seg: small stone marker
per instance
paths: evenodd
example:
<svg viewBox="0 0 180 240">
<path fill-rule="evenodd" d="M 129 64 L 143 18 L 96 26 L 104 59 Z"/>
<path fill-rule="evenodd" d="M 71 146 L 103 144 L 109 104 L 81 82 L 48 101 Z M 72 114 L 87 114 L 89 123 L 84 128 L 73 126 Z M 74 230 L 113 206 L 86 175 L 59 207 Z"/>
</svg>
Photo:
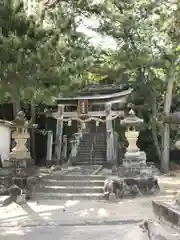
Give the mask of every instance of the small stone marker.
<svg viewBox="0 0 180 240">
<path fill-rule="evenodd" d="M 112 202 L 116 202 L 116 197 L 114 193 L 110 193 L 109 197 L 109 201 Z"/>
<path fill-rule="evenodd" d="M 26 201 L 26 194 L 21 194 L 17 196 L 16 203 L 19 204 L 24 204 Z"/>
<path fill-rule="evenodd" d="M 1 208 L 3 206 L 5 206 L 11 203 L 11 196 L 7 195 L 5 196 L 0 196 L 0 204 Z"/>
</svg>

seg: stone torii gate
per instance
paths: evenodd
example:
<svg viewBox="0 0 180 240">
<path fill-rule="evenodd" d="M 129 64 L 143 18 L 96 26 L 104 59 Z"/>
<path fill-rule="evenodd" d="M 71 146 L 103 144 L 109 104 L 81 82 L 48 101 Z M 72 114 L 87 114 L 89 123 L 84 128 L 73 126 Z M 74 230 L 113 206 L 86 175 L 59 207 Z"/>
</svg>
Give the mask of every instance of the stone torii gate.
<svg viewBox="0 0 180 240">
<path fill-rule="evenodd" d="M 132 91 L 132 89 L 128 89 L 123 91 L 122 90 L 117 93 L 114 93 L 102 95 L 84 96 L 80 96 L 73 98 L 61 98 L 57 99 L 58 105 L 58 111 L 52 114 L 53 118 L 57 119 L 56 134 L 56 143 L 55 152 L 57 160 L 61 159 L 62 148 L 63 130 L 63 123 L 66 122 L 68 123 L 68 126 L 71 126 L 72 121 L 75 120 L 80 126 L 80 130 L 86 129 L 86 124 L 92 121 L 96 121 L 96 126 L 99 126 L 100 122 L 106 123 L 107 148 L 107 160 L 112 159 L 113 151 L 113 120 L 124 116 L 124 111 L 122 110 L 127 102 L 127 98 Z M 113 105 L 118 105 L 117 110 L 112 110 Z M 69 110 L 71 106 L 75 107 L 76 111 L 71 111 Z M 99 110 L 94 110 L 93 107 L 99 107 Z"/>
</svg>

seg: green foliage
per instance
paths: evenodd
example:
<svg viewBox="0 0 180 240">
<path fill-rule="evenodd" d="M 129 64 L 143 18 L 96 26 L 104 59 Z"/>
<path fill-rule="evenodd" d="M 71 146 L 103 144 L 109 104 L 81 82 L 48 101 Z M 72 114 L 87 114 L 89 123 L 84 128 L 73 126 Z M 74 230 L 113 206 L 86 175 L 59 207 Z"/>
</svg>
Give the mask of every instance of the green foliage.
<svg viewBox="0 0 180 240">
<path fill-rule="evenodd" d="M 70 95 L 84 85 L 86 73 L 90 70 L 94 60 L 95 53 L 94 48 L 89 45 L 87 40 L 83 35 L 76 32 L 75 21 L 76 14 L 73 10 L 73 8 L 69 9 L 67 4 L 63 6 L 59 3 L 55 9 L 43 8 L 39 10 L 39 13 L 32 16 L 28 16 L 21 1 L 5 0 L 0 3 L 0 26 L 1 30 L 0 41 L 0 66 L 1 70 L 0 77 L 1 81 L 0 88 L 1 95 L 0 99 L 2 103 L 5 101 L 17 101 L 22 100 L 26 102 L 44 103 L 49 104 L 53 102 L 53 97 L 60 95 L 66 94 Z"/>
<path fill-rule="evenodd" d="M 136 1 L 132 0 L 119 1 L 109 0 L 104 0 L 96 2 L 94 1 L 89 1 L 88 6 L 83 9 L 87 16 L 95 15 L 99 22 L 99 27 L 93 30 L 97 31 L 103 36 L 109 35 L 116 41 L 117 47 L 115 51 L 109 51 L 102 55 L 96 68 L 96 73 L 100 73 L 107 76 L 112 79 L 111 83 L 121 83 L 131 85 L 136 92 L 131 100 L 136 106 L 135 107 L 139 115 L 148 116 L 145 121 L 148 125 L 148 129 L 152 129 L 153 136 L 157 148 L 158 142 L 157 134 L 162 134 L 162 124 L 163 112 L 171 101 L 171 93 L 167 98 L 167 91 L 170 82 L 179 82 L 179 45 L 180 33 L 179 29 L 180 17 L 179 13 L 180 5 L 179 1 L 161 0 L 140 0 Z"/>
</svg>

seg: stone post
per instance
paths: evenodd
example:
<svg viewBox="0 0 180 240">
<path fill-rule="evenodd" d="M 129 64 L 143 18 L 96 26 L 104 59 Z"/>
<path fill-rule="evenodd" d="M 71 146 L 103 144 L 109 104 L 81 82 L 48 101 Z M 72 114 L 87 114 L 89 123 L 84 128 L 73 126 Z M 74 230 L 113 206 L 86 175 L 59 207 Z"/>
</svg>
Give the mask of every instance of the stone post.
<svg viewBox="0 0 180 240">
<path fill-rule="evenodd" d="M 57 112 L 54 114 L 53 114 L 56 119 L 57 119 L 56 134 L 56 144 L 55 151 L 57 164 L 58 164 L 60 159 L 61 159 L 62 148 L 62 144 L 63 130 L 63 119 L 64 105 L 60 105 L 59 103 L 58 108 L 58 112 Z"/>
<path fill-rule="evenodd" d="M 67 158 L 67 135 L 64 135 L 63 138 L 63 159 L 66 160 Z"/>
<path fill-rule="evenodd" d="M 53 132 L 52 131 L 48 131 L 47 142 L 47 151 L 46 158 L 46 162 L 51 165 L 52 163 L 52 153 L 53 139 Z"/>
<path fill-rule="evenodd" d="M 72 141 L 71 139 L 71 150 L 72 148 L 71 152 L 71 156 L 74 157 L 76 156 L 77 152 L 77 147 L 76 149 L 77 141 L 73 139 Z"/>
<path fill-rule="evenodd" d="M 112 163 L 114 157 L 113 154 L 114 150 L 113 152 L 113 128 L 111 116 L 111 104 L 107 103 L 109 104 L 106 104 L 105 108 L 106 112 L 106 128 L 107 144 L 107 150 L 106 154 L 107 160 L 108 163 Z"/>
</svg>

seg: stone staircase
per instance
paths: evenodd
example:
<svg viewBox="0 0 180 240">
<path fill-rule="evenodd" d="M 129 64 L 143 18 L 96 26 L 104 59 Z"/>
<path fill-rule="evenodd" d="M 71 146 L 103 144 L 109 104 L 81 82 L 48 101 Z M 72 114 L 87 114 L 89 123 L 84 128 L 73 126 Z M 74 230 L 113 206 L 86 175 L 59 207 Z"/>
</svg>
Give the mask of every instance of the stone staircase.
<svg viewBox="0 0 180 240">
<path fill-rule="evenodd" d="M 105 165 L 106 161 L 106 151 L 107 147 L 106 140 L 106 133 L 103 125 L 99 127 L 95 128 L 94 125 L 90 125 L 89 130 L 89 132 L 83 133 L 83 136 L 80 142 L 78 152 L 74 160 L 73 161 L 74 165 Z"/>
<path fill-rule="evenodd" d="M 41 200 L 46 199 L 53 200 L 57 199 L 62 200 L 99 200 L 103 199 L 103 188 L 105 177 L 106 176 L 96 175 L 61 175 L 57 173 L 50 176 L 44 176 L 36 187 L 36 200 Z"/>
</svg>

